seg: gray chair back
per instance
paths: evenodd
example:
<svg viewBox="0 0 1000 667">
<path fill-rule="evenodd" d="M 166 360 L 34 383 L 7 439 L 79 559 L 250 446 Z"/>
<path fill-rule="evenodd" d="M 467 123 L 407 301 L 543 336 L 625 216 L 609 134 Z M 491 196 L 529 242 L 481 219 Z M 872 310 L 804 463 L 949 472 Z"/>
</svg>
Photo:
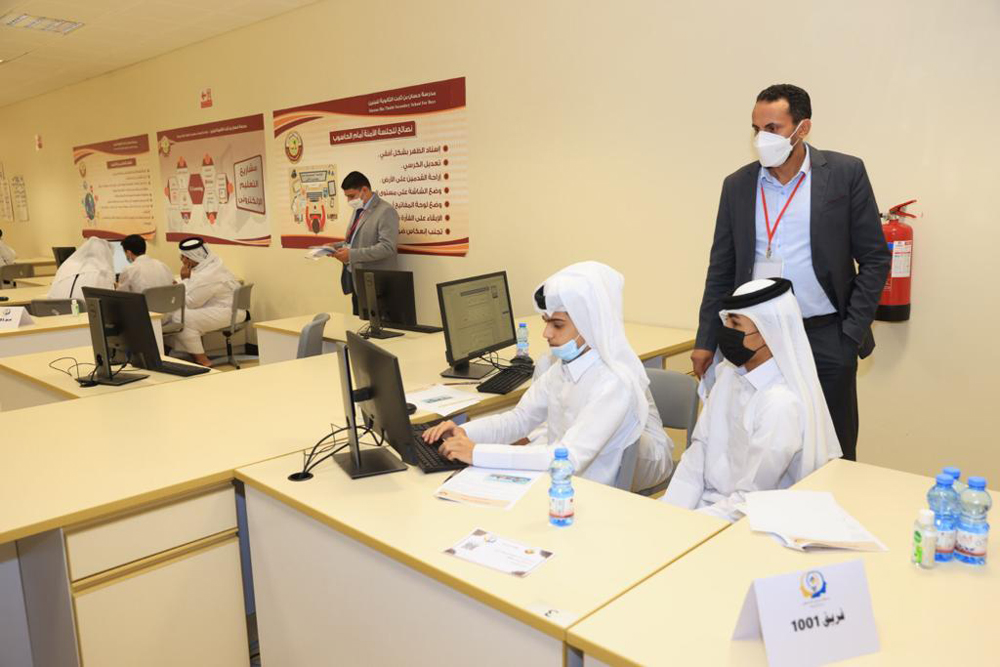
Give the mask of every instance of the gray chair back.
<svg viewBox="0 0 1000 667">
<path fill-rule="evenodd" d="M 692 436 L 698 413 L 699 400 L 697 390 L 698 384 L 696 379 L 689 375 L 675 371 L 656 369 L 646 369 L 650 382 L 650 391 L 664 426 L 669 428 L 686 430 L 687 436 L 686 444 L 690 446 Z"/>
<path fill-rule="evenodd" d="M 148 310 L 155 313 L 166 314 L 180 310 L 180 318 L 167 323 L 161 323 L 162 334 L 170 334 L 179 332 L 184 328 L 185 312 L 186 286 L 181 282 L 176 284 L 150 288 L 143 292 L 146 299 Z"/>
<path fill-rule="evenodd" d="M 307 324 L 302 328 L 298 342 L 297 358 L 304 358 L 318 355 L 322 353 L 323 339 L 323 335 L 326 322 L 330 319 L 330 315 L 326 313 L 320 313 L 315 316 L 312 321 Z"/>
<path fill-rule="evenodd" d="M 29 313 L 34 316 L 41 317 L 71 314 L 73 299 L 36 299 L 31 301 L 28 307 Z M 77 300 L 80 304 L 80 312 L 86 312 L 86 308 L 85 303 L 81 300 Z"/>
<path fill-rule="evenodd" d="M 249 313 L 251 302 L 251 296 L 254 283 L 247 283 L 239 286 L 234 292 L 230 326 L 228 328 L 229 336 L 245 328 L 250 320 Z M 247 311 L 247 316 L 242 320 L 237 322 L 239 310 Z"/>
<path fill-rule="evenodd" d="M 638 439 L 623 450 L 622 458 L 618 473 L 614 482 L 615 488 L 627 491 L 631 491 L 633 482 L 639 447 Z"/>
<path fill-rule="evenodd" d="M 2 288 L 2 283 L 7 282 L 14 282 L 19 279 L 28 278 L 33 277 L 35 273 L 33 264 L 21 264 L 15 263 L 7 265 L 0 266 L 0 288 Z"/>
</svg>

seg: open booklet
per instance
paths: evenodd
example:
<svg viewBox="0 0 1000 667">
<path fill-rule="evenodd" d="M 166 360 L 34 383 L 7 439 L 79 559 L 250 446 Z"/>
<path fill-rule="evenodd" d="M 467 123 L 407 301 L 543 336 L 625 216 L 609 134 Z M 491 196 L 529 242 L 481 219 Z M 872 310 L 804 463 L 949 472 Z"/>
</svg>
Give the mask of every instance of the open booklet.
<svg viewBox="0 0 1000 667">
<path fill-rule="evenodd" d="M 323 257 L 334 255 L 335 249 L 325 245 L 323 246 L 314 246 L 309 248 L 305 256 L 306 259 L 318 260 Z"/>
<path fill-rule="evenodd" d="M 802 551 L 808 548 L 836 548 L 863 551 L 888 551 L 887 547 L 838 504 L 830 492 L 787 490 L 775 490 L 747 493 L 744 512 L 753 531 L 772 533 L 786 547 Z"/>
</svg>

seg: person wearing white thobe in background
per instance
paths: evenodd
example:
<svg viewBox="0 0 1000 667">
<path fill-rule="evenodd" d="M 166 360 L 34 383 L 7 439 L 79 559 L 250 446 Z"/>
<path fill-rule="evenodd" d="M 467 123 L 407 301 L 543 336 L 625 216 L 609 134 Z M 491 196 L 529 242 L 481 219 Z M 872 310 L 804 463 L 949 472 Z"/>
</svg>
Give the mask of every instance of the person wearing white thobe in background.
<svg viewBox="0 0 1000 667">
<path fill-rule="evenodd" d="M 97 237 L 92 237 L 87 240 L 61 264 L 57 270 L 47 296 L 48 299 L 83 299 L 82 288 L 86 286 L 107 289 L 114 289 L 113 251 L 108 241 Z"/>
<path fill-rule="evenodd" d="M 146 242 L 140 235 L 130 235 L 121 241 L 122 248 L 130 264 L 119 274 L 117 288 L 121 291 L 140 293 L 150 288 L 172 285 L 174 281 L 173 275 L 170 269 L 162 262 L 146 255 Z"/>
<path fill-rule="evenodd" d="M 759 279 L 741 286 L 723 302 L 722 318 L 724 325 L 719 334 L 720 351 L 701 388 L 711 387 L 692 436 L 692 444 L 684 454 L 662 500 L 675 505 L 735 520 L 742 514 L 737 508 L 747 492 L 787 488 L 842 453 L 822 390 L 797 301 L 787 279 Z"/>
<path fill-rule="evenodd" d="M 15 263 L 17 255 L 16 251 L 5 242 L 2 239 L 4 231 L 0 230 L 0 266 L 7 265 Z"/>
</svg>

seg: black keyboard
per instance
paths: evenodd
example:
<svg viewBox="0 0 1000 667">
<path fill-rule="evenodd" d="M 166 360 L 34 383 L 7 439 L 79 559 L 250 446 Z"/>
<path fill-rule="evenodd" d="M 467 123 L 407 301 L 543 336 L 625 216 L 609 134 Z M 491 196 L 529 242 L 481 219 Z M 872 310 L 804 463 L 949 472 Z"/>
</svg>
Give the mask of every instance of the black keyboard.
<svg viewBox="0 0 1000 667">
<path fill-rule="evenodd" d="M 443 328 L 438 326 L 414 324 L 413 325 L 396 323 L 383 321 L 381 324 L 382 328 L 421 333 L 435 333 L 442 332 Z"/>
<path fill-rule="evenodd" d="M 468 466 L 464 462 L 448 460 L 437 451 L 442 441 L 428 444 L 424 441 L 422 435 L 427 429 L 440 423 L 441 420 L 419 424 L 412 425 L 413 439 L 411 449 L 417 461 L 417 465 L 426 473 L 458 470 Z"/>
<path fill-rule="evenodd" d="M 533 366 L 526 366 L 515 366 L 504 369 L 488 378 L 477 386 L 477 390 L 482 393 L 506 394 L 513 390 L 531 378 L 533 373 Z"/>
<path fill-rule="evenodd" d="M 208 373 L 211 369 L 206 367 L 194 365 L 177 363 L 175 362 L 161 361 L 160 367 L 153 369 L 149 369 L 159 372 L 185 377 Z"/>
</svg>

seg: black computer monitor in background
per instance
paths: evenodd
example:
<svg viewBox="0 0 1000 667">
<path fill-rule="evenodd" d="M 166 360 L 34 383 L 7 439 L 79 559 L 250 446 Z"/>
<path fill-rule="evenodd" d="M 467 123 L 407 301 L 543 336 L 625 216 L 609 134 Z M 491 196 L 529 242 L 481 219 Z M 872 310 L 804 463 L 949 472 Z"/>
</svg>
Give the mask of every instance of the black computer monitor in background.
<svg viewBox="0 0 1000 667">
<path fill-rule="evenodd" d="M 444 377 L 471 379 L 482 379 L 496 368 L 490 364 L 469 363 L 474 359 L 515 344 L 516 336 L 507 281 L 506 272 L 498 272 L 479 276 L 437 284 L 437 290 L 446 345 L 446 357 L 450 367 L 440 374 Z"/>
<path fill-rule="evenodd" d="M 70 256 L 75 252 L 76 248 L 71 246 L 69 247 L 51 247 L 57 268 Z"/>
<path fill-rule="evenodd" d="M 385 364 L 384 360 L 372 357 L 371 351 L 363 348 L 357 341 L 375 347 L 352 332 L 348 332 L 348 344 L 336 343 L 342 397 L 348 435 L 348 451 L 333 455 L 335 461 L 352 479 L 405 470 L 406 466 L 384 448 L 360 449 L 356 419 L 356 403 L 361 405 L 363 414 L 367 411 L 366 423 L 376 429 L 382 414 L 388 408 L 372 406 L 377 399 L 380 404 L 386 400 L 374 388 L 373 383 L 386 374 L 382 368 Z M 352 380 L 352 364 L 359 369 L 357 390 Z M 403 412 L 407 434 L 411 431 L 404 404 Z"/>
<path fill-rule="evenodd" d="M 144 294 L 124 292 L 90 287 L 83 287 L 83 293 L 87 309 L 96 368 L 92 381 L 97 383 L 117 386 L 149 377 L 144 374 L 113 372 L 113 366 L 128 363 L 138 368 L 155 369 L 161 365 L 161 359 Z"/>
<path fill-rule="evenodd" d="M 395 325 L 412 326 L 417 325 L 413 277 L 412 272 L 388 270 L 359 269 L 354 272 L 354 289 L 358 302 L 360 318 L 370 321 L 369 338 L 388 338 L 403 335 L 400 333 L 383 331 L 382 326 L 391 327 Z"/>
</svg>

